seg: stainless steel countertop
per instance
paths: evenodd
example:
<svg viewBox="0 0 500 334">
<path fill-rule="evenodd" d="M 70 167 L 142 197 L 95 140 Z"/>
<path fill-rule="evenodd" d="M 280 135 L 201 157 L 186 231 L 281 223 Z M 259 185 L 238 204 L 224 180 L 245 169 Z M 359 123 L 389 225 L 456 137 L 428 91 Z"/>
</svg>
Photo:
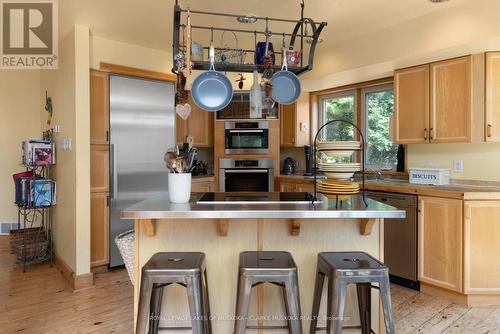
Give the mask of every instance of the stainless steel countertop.
<svg viewBox="0 0 500 334">
<path fill-rule="evenodd" d="M 363 202 L 363 196 L 359 194 L 349 197 L 349 199 L 338 202 L 334 199 L 322 198 L 323 203 L 309 204 L 219 204 L 215 205 L 207 204 L 197 204 L 198 199 L 205 193 L 192 193 L 190 203 L 180 204 L 169 203 L 167 192 L 159 194 L 133 205 L 121 212 L 122 219 L 208 219 L 217 219 L 226 218 L 230 219 L 263 218 L 273 219 L 286 218 L 404 218 L 406 213 L 391 206 L 366 198 L 368 208 Z"/>
</svg>

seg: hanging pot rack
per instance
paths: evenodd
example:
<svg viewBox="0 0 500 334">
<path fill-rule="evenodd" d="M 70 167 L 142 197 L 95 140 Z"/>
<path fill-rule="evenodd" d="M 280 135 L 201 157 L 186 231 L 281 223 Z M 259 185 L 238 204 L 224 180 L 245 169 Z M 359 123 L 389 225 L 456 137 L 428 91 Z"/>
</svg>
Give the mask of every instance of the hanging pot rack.
<svg viewBox="0 0 500 334">
<path fill-rule="evenodd" d="M 314 56 L 319 37 L 327 22 L 316 22 L 309 18 L 304 18 L 304 4 L 301 0 L 301 16 L 300 20 L 284 19 L 271 17 L 251 16 L 258 20 L 265 20 L 266 23 L 273 22 L 290 23 L 295 25 L 291 32 L 274 32 L 267 30 L 263 31 L 246 29 L 239 29 L 211 26 L 191 25 L 192 30 L 227 31 L 237 33 L 259 35 L 276 35 L 290 38 L 289 48 L 292 49 L 299 38 L 300 44 L 301 57 L 300 66 L 288 67 L 288 70 L 298 75 L 313 70 Z M 188 9 L 181 8 L 176 0 L 174 8 L 173 51 L 173 62 L 175 65 L 175 58 L 181 51 L 186 49 L 186 45 L 180 43 L 181 29 L 184 29 L 186 25 L 181 23 L 181 13 L 188 13 Z M 256 69 L 260 72 L 264 71 L 264 66 L 251 63 L 238 64 L 218 62 L 215 67 L 220 71 L 229 72 L 244 72 L 251 73 Z M 232 17 L 237 18 L 247 15 L 237 14 L 209 12 L 189 9 L 190 14 L 206 15 L 222 17 Z M 209 61 L 193 61 L 193 70 L 208 70 L 210 66 Z M 307 59 L 304 59 L 304 39 L 310 39 L 309 50 Z M 248 49 L 242 50 L 253 54 L 256 50 Z M 281 65 L 274 65 L 275 70 L 281 69 Z M 276 51 L 275 54 L 283 56 L 283 52 Z M 228 48 L 226 50 L 235 51 L 237 49 Z M 203 46 L 203 49 L 208 50 L 209 46 Z M 309 26 L 312 33 L 307 33 Z M 171 70 L 176 73 L 175 69 Z"/>
</svg>

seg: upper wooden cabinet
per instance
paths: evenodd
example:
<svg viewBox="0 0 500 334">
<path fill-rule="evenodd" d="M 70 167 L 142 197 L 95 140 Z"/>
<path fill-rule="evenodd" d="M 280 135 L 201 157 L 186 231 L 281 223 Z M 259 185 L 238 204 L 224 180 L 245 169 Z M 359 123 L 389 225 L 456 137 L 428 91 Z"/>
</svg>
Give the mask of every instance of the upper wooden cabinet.
<svg viewBox="0 0 500 334">
<path fill-rule="evenodd" d="M 500 141 L 500 52 L 490 52 L 486 54 L 486 120 L 485 125 L 486 141 Z"/>
<path fill-rule="evenodd" d="M 90 70 L 90 144 L 109 144 L 109 73 L 95 70 Z"/>
<path fill-rule="evenodd" d="M 407 144 L 414 143 L 427 143 L 429 139 L 428 133 L 429 127 L 429 65 L 423 65 L 405 69 L 396 70 L 394 76 L 394 91 L 395 105 L 393 123 L 393 134 L 395 142 Z"/>
<path fill-rule="evenodd" d="M 400 144 L 429 143 L 464 143 L 484 140 L 484 54 L 461 57 L 395 71 L 395 113 L 393 119 L 393 142 Z"/>
<path fill-rule="evenodd" d="M 452 199 L 429 197 L 419 197 L 418 250 L 418 275 L 421 282 L 427 283 L 458 292 L 462 292 L 462 235 L 463 231 L 462 208 L 462 201 L 457 199 Z"/>
<path fill-rule="evenodd" d="M 281 138 L 280 140 L 281 146 L 290 147 L 299 147 L 310 144 L 310 103 L 309 92 L 303 92 L 299 98 L 294 104 L 288 105 L 280 105 L 280 134 Z M 305 125 L 306 131 L 300 128 Z"/>
<path fill-rule="evenodd" d="M 472 108 L 471 104 L 472 84 L 471 78 L 472 74 L 472 57 L 468 56 L 439 62 L 431 64 L 430 70 L 431 72 L 430 89 L 431 93 L 430 122 L 429 137 L 431 142 L 439 143 L 462 142 L 471 142 L 472 120 Z"/>
<path fill-rule="evenodd" d="M 193 146 L 198 147 L 214 147 L 214 112 L 208 112 L 196 106 L 189 95 L 189 103 L 192 111 L 188 119 L 184 120 L 178 116 L 176 116 L 176 140 L 178 144 L 185 142 L 188 136 L 192 136 L 194 140 Z"/>
</svg>

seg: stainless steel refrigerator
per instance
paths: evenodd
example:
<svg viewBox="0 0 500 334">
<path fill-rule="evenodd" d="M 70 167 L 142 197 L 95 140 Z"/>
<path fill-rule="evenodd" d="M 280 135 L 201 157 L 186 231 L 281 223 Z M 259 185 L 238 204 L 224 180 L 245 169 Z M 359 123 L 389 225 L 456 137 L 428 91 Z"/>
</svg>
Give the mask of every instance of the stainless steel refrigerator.
<svg viewBox="0 0 500 334">
<path fill-rule="evenodd" d="M 155 193 L 167 190 L 167 172 L 163 160 L 164 153 L 175 144 L 174 85 L 166 82 L 147 80 L 124 76 L 110 75 L 110 228 L 110 268 L 122 265 L 123 261 L 113 239 L 119 234 L 133 228 L 133 220 L 120 220 L 120 211 L 129 206 Z"/>
</svg>

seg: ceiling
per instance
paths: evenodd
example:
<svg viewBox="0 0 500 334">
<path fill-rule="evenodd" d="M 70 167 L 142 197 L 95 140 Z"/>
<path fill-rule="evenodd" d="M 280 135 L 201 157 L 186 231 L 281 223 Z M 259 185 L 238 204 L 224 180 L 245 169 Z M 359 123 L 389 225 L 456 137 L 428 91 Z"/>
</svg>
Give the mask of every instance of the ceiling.
<svg viewBox="0 0 500 334">
<path fill-rule="evenodd" d="M 60 33 L 66 33 L 74 23 L 89 25 L 92 34 L 112 39 L 157 49 L 170 51 L 172 43 L 172 19 L 174 0 L 64 0 L 59 2 L 60 12 Z M 305 16 L 318 21 L 327 21 L 328 25 L 322 35 L 326 39 L 321 48 L 332 47 L 337 43 L 379 30 L 437 11 L 444 10 L 470 0 L 453 0 L 443 3 L 434 4 L 426 0 L 306 0 Z M 253 15 L 296 19 L 300 17 L 299 0 L 233 0 L 229 1 L 215 0 L 180 0 L 180 4 L 183 8 L 230 13 L 254 14 Z M 263 29 L 264 21 L 251 25 L 238 23 L 233 19 L 221 19 L 217 17 L 201 17 L 193 14 L 193 24 L 232 27 L 247 29 Z M 208 37 L 208 32 L 204 34 L 194 31 L 194 38 L 204 42 Z M 285 27 L 274 24 L 269 27 L 274 31 L 279 30 L 290 31 L 292 26 Z M 253 36 L 249 34 L 247 42 L 240 40 L 240 44 L 253 43 Z M 226 35 L 224 43 L 233 45 L 230 36 Z M 281 44 L 281 36 L 274 36 L 275 43 Z M 215 44 L 220 43 L 220 35 L 216 35 Z"/>
</svg>

